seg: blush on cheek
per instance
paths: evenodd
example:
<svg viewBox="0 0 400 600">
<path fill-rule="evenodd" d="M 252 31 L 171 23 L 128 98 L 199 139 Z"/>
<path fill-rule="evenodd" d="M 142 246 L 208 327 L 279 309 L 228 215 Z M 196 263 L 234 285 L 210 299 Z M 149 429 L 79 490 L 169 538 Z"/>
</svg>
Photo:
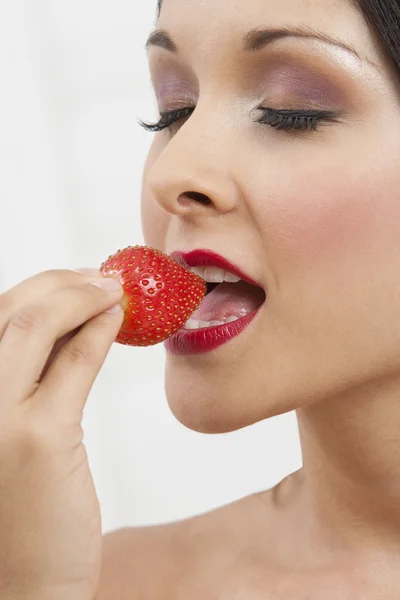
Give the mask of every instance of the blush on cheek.
<svg viewBox="0 0 400 600">
<path fill-rule="evenodd" d="M 361 254 L 379 254 L 382 248 L 400 238 L 400 202 L 396 203 L 388 198 L 395 198 L 394 189 L 400 185 L 388 177 L 386 181 L 385 192 L 382 188 L 382 179 L 386 175 L 368 172 L 362 174 L 353 172 L 343 173 L 342 168 L 339 174 L 329 172 L 329 178 L 319 176 L 313 179 L 312 184 L 305 182 L 293 184 L 292 189 L 302 190 L 298 194 L 282 197 L 276 189 L 274 207 L 268 204 L 268 215 L 263 219 L 268 221 L 268 237 L 272 255 L 276 253 L 279 263 L 285 262 L 285 269 L 298 268 L 300 264 L 311 270 L 317 266 L 328 269 L 337 263 L 345 261 Z"/>
</svg>

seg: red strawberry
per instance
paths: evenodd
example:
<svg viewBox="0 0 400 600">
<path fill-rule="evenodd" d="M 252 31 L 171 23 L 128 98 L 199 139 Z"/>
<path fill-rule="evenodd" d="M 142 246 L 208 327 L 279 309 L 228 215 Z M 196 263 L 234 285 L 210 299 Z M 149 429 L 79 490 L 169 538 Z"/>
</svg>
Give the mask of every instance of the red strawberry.
<svg viewBox="0 0 400 600">
<path fill-rule="evenodd" d="M 207 289 L 205 281 L 159 250 L 144 246 L 130 246 L 110 256 L 100 267 L 100 272 L 106 276 L 117 276 L 126 293 L 121 301 L 125 314 L 123 323 L 115 341 L 122 344 L 136 346 L 148 346 L 160 343 L 175 333 L 189 318 L 198 307 L 206 294 Z"/>
</svg>

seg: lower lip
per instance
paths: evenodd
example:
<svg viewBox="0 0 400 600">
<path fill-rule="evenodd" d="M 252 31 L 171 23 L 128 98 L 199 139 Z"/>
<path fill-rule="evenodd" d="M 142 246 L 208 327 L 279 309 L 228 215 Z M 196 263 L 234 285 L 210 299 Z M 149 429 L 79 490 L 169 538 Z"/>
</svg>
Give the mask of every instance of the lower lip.
<svg viewBox="0 0 400 600">
<path fill-rule="evenodd" d="M 182 328 L 176 333 L 164 342 L 165 349 L 175 355 L 188 355 L 209 352 L 224 344 L 241 333 L 253 320 L 261 308 L 262 304 L 258 309 L 246 316 L 227 324 L 194 330 L 186 329 Z"/>
</svg>

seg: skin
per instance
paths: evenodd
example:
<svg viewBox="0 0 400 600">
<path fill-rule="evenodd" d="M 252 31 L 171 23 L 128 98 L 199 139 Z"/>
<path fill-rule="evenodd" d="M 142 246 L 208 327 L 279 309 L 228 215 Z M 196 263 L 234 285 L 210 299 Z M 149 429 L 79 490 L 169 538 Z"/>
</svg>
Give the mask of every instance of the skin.
<svg viewBox="0 0 400 600">
<path fill-rule="evenodd" d="M 267 301 L 252 324 L 240 335 L 213 352 L 192 356 L 166 354 L 166 392 L 171 411 L 186 426 L 199 432 L 216 433 L 233 431 L 278 414 L 297 410 L 304 466 L 267 493 L 256 494 L 205 515 L 169 525 L 116 532 L 106 538 L 100 599 L 117 598 L 228 598 L 300 600 L 400 598 L 398 571 L 400 564 L 400 439 L 400 327 L 399 277 L 400 227 L 400 114 L 398 81 L 360 11 L 348 0 L 248 0 L 244 6 L 241 0 L 165 0 L 157 27 L 167 31 L 178 47 L 179 55 L 158 47 L 149 48 L 149 66 L 160 111 L 197 105 L 194 114 L 155 136 L 143 175 L 142 218 L 146 243 L 168 253 L 208 247 L 236 264 L 267 291 Z M 340 110 L 340 122 L 320 125 L 318 131 L 286 132 L 253 122 L 252 116 L 259 105 L 279 108 Z M 241 50 L 242 35 L 260 25 L 271 27 L 307 25 L 352 46 L 360 57 L 321 41 L 291 37 L 276 41 L 259 52 L 245 53 Z M 186 195 L 194 191 L 207 196 L 208 204 Z"/>
</svg>

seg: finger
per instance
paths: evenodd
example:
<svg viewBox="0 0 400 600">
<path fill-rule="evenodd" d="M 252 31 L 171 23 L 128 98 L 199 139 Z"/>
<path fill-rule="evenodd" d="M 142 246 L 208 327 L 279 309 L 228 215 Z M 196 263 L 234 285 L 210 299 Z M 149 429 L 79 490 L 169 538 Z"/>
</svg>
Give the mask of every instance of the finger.
<svg viewBox="0 0 400 600">
<path fill-rule="evenodd" d="M 80 414 L 83 409 L 96 378 L 122 325 L 124 313 L 122 309 L 118 314 L 101 313 L 84 324 L 80 331 L 61 348 L 49 367 L 32 401 L 41 403 L 47 410 L 68 411 L 73 411 L 73 414 Z"/>
<path fill-rule="evenodd" d="M 51 270 L 39 273 L 25 280 L 9 290 L 0 297 L 0 334 L 2 336 L 9 321 L 24 305 L 41 297 L 55 291 L 63 286 L 77 282 L 81 279 L 74 274 L 77 273 L 85 277 L 84 281 L 89 282 L 98 280 L 102 275 L 98 269 L 90 268 L 81 268 L 73 271 L 69 270 Z M 43 377 L 54 357 L 62 346 L 66 343 L 79 331 L 80 327 L 66 334 L 56 341 L 41 375 Z"/>
<path fill-rule="evenodd" d="M 56 341 L 52 349 L 48 358 L 45 366 L 40 376 L 38 383 L 39 384 L 44 377 L 47 372 L 49 367 L 61 348 L 73 337 L 78 333 L 82 326 L 81 326 L 66 334 Z"/>
<path fill-rule="evenodd" d="M 78 272 L 70 270 L 50 270 L 38 273 L 24 280 L 0 295 L 0 338 L 2 337 L 9 322 L 13 315 L 17 313 L 26 306 L 60 289 L 71 285 L 95 281 L 101 277 L 101 273 L 95 269 L 83 269 Z"/>
<path fill-rule="evenodd" d="M 57 291 L 47 297 L 43 297 L 34 304 L 26 306 L 10 319 L 0 343 L 0 380 L 2 384 L 2 402 L 12 403 L 24 401 L 36 391 L 40 377 L 56 341 L 121 300 L 123 296 L 123 289 L 121 285 L 117 286 L 117 291 L 109 291 L 87 284 L 71 286 Z"/>
</svg>

